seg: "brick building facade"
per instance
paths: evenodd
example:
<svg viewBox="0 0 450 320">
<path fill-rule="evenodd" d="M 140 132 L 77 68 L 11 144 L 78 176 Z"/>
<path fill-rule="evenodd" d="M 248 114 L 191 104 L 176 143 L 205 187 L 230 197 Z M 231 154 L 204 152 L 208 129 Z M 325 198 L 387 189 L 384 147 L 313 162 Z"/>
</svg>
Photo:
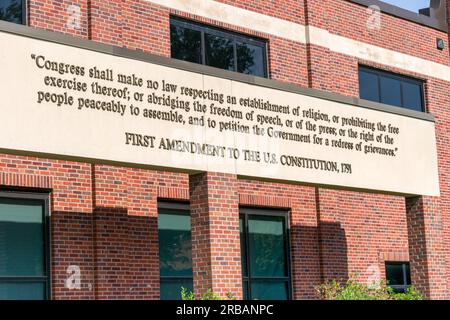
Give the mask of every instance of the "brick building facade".
<svg viewBox="0 0 450 320">
<path fill-rule="evenodd" d="M 268 75 L 273 80 L 351 97 L 359 97 L 358 66 L 362 65 L 423 80 L 426 111 L 435 117 L 441 197 L 398 195 L 268 181 L 212 172 L 190 174 L 108 164 L 71 161 L 27 154 L 0 153 L 0 192 L 47 193 L 50 198 L 50 282 L 52 299 L 160 299 L 160 274 L 158 228 L 159 202 L 189 204 L 191 220 L 193 288 L 197 294 L 210 289 L 222 295 L 230 291 L 243 298 L 239 220 L 240 208 L 288 211 L 290 262 L 289 282 L 291 299 L 317 299 L 315 287 L 327 280 L 355 277 L 363 282 L 374 276 L 386 279 L 386 262 L 410 263 L 411 283 L 429 299 L 449 299 L 450 294 L 450 69 L 449 32 L 429 22 L 405 18 L 402 11 L 390 12 L 381 5 L 379 25 L 371 28 L 368 24 L 375 13 L 366 6 L 371 1 L 321 0 L 238 1 L 232 0 L 205 1 L 83 0 L 28 0 L 26 4 L 26 24 L 31 27 L 67 34 L 76 37 L 165 57 L 171 57 L 170 18 L 176 17 L 266 40 Z M 81 283 L 77 288 L 68 289 L 69 266 L 79 266 Z M 444 39 L 445 49 L 436 49 L 436 39 Z M 450 18 L 450 1 L 441 4 Z"/>
</svg>

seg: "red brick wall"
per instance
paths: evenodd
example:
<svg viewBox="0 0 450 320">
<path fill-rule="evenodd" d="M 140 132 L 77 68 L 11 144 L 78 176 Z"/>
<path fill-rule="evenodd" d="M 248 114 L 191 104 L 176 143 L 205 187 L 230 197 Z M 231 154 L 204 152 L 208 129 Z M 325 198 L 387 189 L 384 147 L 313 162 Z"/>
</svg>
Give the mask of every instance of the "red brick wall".
<svg viewBox="0 0 450 320">
<path fill-rule="evenodd" d="M 312 58 L 308 67 L 310 71 L 310 86 L 316 88 L 351 96 L 358 96 L 358 80 L 357 73 L 358 63 L 372 66 L 378 68 L 411 76 L 424 80 L 425 84 L 425 98 L 428 111 L 436 117 L 436 133 L 440 178 L 441 198 L 433 200 L 438 204 L 440 209 L 432 211 L 436 218 L 443 220 L 443 245 L 448 248 L 450 237 L 450 184 L 448 179 L 450 164 L 449 149 L 450 143 L 449 121 L 450 117 L 449 108 L 450 96 L 449 83 L 444 81 L 389 66 L 366 61 L 332 52 L 321 47 L 311 45 L 308 54 Z M 445 33 L 382 13 L 381 30 L 367 30 L 366 25 L 368 15 L 365 7 L 346 1 L 335 0 L 327 2 L 329 15 L 320 11 L 321 1 L 308 0 L 308 4 L 311 8 L 310 13 L 307 17 L 309 24 L 319 27 L 328 29 L 332 33 L 356 40 L 443 64 L 450 65 L 449 50 L 440 51 L 436 49 L 436 37 L 447 38 Z M 378 243 L 385 250 L 394 250 L 400 242 L 402 250 L 407 250 L 408 239 L 406 231 L 407 221 L 403 218 L 398 225 L 380 233 L 375 237 L 371 237 L 372 241 L 367 238 L 364 246 L 372 247 L 372 243 Z M 385 223 L 392 223 L 405 212 L 405 207 L 396 209 L 391 205 L 401 201 L 396 197 L 384 196 L 375 204 L 386 212 Z M 347 234 L 352 231 L 358 239 L 360 233 L 364 232 L 364 228 L 354 228 L 359 217 L 364 216 L 373 219 L 371 226 L 378 225 L 382 218 L 374 214 L 372 209 L 366 207 L 358 209 L 349 221 L 349 225 L 344 228 Z M 346 193 L 342 191 L 337 191 L 341 198 L 338 202 L 342 206 L 358 206 L 354 199 L 346 197 Z M 450 251 L 446 249 L 446 260 L 442 263 L 447 265 L 447 281 L 450 285 Z M 387 246 L 383 245 L 383 240 L 386 234 L 394 238 Z M 368 195 L 363 203 L 370 203 L 377 195 Z M 358 251 L 359 246 L 351 250 L 349 256 L 349 260 L 353 253 Z M 359 273 L 364 271 L 358 265 L 357 269 Z M 349 261 L 349 270 L 353 263 Z M 432 297 L 440 294 L 431 293 Z M 396 214 L 392 217 L 392 209 Z M 385 268 L 381 268 L 382 276 Z M 336 191 L 321 191 L 327 193 Z M 446 297 L 450 296 L 448 289 Z"/>
<path fill-rule="evenodd" d="M 84 0 L 62 0 L 58 1 L 50 0 L 46 1 L 40 0 L 28 0 L 28 24 L 31 26 L 53 31 L 61 32 L 84 38 L 88 38 L 88 31 L 89 27 L 88 18 L 88 1 Z M 80 16 L 79 23 L 74 29 L 74 25 L 69 23 L 71 17 L 74 17 L 74 11 L 70 10 L 70 6 L 78 6 L 80 9 Z"/>
<path fill-rule="evenodd" d="M 444 299 L 448 298 L 447 282 L 444 276 L 446 271 L 443 237 L 443 224 L 441 212 L 441 207 L 438 199 L 430 197 L 417 197 L 406 200 L 407 210 L 409 239 L 412 281 L 420 292 L 424 293 L 428 297 L 432 299 Z"/>
<path fill-rule="evenodd" d="M 408 254 L 408 240 L 404 198 L 384 195 L 377 195 L 345 191 L 327 190 L 322 189 L 318 191 L 319 212 L 320 220 L 325 226 L 322 231 L 321 240 L 323 261 L 324 259 L 323 274 L 324 279 L 342 278 L 347 279 L 353 277 L 365 283 L 371 274 L 378 270 L 384 280 L 384 257 L 388 256 L 393 253 Z M 335 225 L 334 228 L 327 227 L 326 224 Z"/>
<path fill-rule="evenodd" d="M 94 262 L 92 242 L 92 218 L 91 165 L 71 162 L 1 154 L 0 159 L 0 188 L 17 188 L 51 190 L 51 228 L 52 248 L 51 252 L 52 260 L 52 285 L 53 297 L 58 299 L 65 298 L 93 298 L 93 294 L 88 285 L 94 282 Z M 65 281 L 68 277 L 67 268 L 71 265 L 76 265 L 81 268 L 82 290 L 69 290 L 65 288 Z"/>
<path fill-rule="evenodd" d="M 381 29 L 372 29 L 367 28 L 367 20 L 370 15 L 367 11 L 367 7 L 356 4 L 346 0 L 331 0 L 326 2 L 331 9 L 326 16 L 320 18 L 328 20 L 329 30 L 331 33 L 335 34 L 381 47 L 447 65 L 450 65 L 447 51 L 441 51 L 436 49 L 436 37 L 446 37 L 446 33 L 438 30 L 417 24 L 417 23 L 386 14 L 382 14 L 381 19 Z M 321 0 L 308 0 L 308 2 L 318 2 L 320 6 Z"/>
<path fill-rule="evenodd" d="M 159 298 L 159 276 L 157 230 L 157 199 L 190 200 L 189 176 L 182 174 L 0 154 L 0 188 L 50 189 L 52 204 L 52 284 L 54 298 L 134 298 L 155 299 Z M 105 43 L 126 47 L 164 56 L 170 56 L 169 18 L 172 14 L 267 39 L 269 44 L 269 67 L 271 79 L 358 97 L 358 62 L 420 78 L 425 81 L 427 107 L 436 118 L 436 133 L 440 174 L 441 198 L 430 201 L 437 206 L 426 205 L 420 208 L 441 220 L 442 237 L 430 246 L 417 242 L 414 248 L 450 248 L 450 93 L 449 82 L 335 53 L 323 47 L 304 44 L 176 11 L 145 1 L 118 0 L 64 1 L 29 0 L 29 22 L 31 26 L 65 33 Z M 419 258 L 411 247 L 415 236 L 420 236 L 420 228 L 411 222 L 408 235 L 407 210 L 404 197 L 312 188 L 304 186 L 237 179 L 232 183 L 237 193 L 228 199 L 235 215 L 237 205 L 290 209 L 293 285 L 294 298 L 315 298 L 315 285 L 326 279 L 355 276 L 364 282 L 377 268 L 384 278 L 384 261 L 412 259 L 420 266 L 429 264 L 435 273 L 432 282 L 437 283 L 436 276 L 447 271 L 447 290 L 439 282 L 437 292 L 424 292 L 429 296 L 450 295 L 450 249 L 436 256 L 429 255 L 434 264 Z M 368 14 L 365 7 L 344 0 L 262 1 L 220 0 L 228 4 L 301 24 L 309 24 L 349 38 L 450 66 L 449 50 L 436 50 L 436 37 L 449 39 L 446 33 L 382 13 L 381 30 L 366 29 Z M 64 285 L 69 264 L 81 266 L 82 286 L 81 290 L 68 290 Z M 222 292 L 236 289 L 241 271 L 235 263 L 231 282 L 222 283 L 213 277 L 203 287 L 216 286 Z M 218 249 L 217 255 L 222 255 L 218 224 L 204 227 L 214 241 L 208 245 Z M 66 23 L 70 17 L 67 5 L 80 5 L 80 27 L 74 28 Z M 204 259 L 216 273 L 226 275 L 210 255 Z M 228 227 L 233 233 L 239 228 L 237 218 L 231 215 Z M 194 211 L 204 217 L 201 204 Z M 223 207 L 215 212 L 227 212 Z M 417 279 L 420 287 L 425 283 Z M 421 224 L 428 228 L 430 222 Z"/>
<path fill-rule="evenodd" d="M 237 179 L 235 175 L 215 173 L 208 172 L 190 176 L 190 203 L 192 234 L 192 257 L 194 292 L 197 296 L 201 296 L 210 289 L 221 296 L 225 297 L 227 293 L 233 293 L 238 299 L 242 299 L 242 280 L 240 246 L 239 211 L 239 205 Z"/>
</svg>

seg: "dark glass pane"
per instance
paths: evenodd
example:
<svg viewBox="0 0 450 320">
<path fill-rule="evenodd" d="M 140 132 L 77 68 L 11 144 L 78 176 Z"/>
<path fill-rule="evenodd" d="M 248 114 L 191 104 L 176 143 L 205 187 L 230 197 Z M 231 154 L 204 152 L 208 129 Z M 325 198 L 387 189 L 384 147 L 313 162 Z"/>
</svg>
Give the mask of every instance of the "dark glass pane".
<svg viewBox="0 0 450 320">
<path fill-rule="evenodd" d="M 28 200 L 5 199 L 0 198 L 0 276 L 45 276 L 45 248 L 44 244 L 43 207 L 42 203 L 38 201 Z"/>
<path fill-rule="evenodd" d="M 158 217 L 159 250 L 160 254 L 160 272 L 161 276 L 173 276 L 192 277 L 192 259 L 191 236 L 191 230 L 190 215 L 182 215 L 171 212 L 168 210 L 160 210 Z"/>
<path fill-rule="evenodd" d="M 186 28 L 171 24 L 171 54 L 172 58 L 178 59 L 182 60 L 202 64 L 201 51 L 201 32 L 199 31 Z"/>
<path fill-rule="evenodd" d="M 0 282 L 0 300 L 44 300 L 45 298 L 46 286 L 44 282 Z"/>
<path fill-rule="evenodd" d="M 238 72 L 263 77 L 265 76 L 264 47 L 248 44 L 240 43 L 237 46 L 237 58 Z"/>
<path fill-rule="evenodd" d="M 407 82 L 403 82 L 402 87 L 403 85 L 403 106 L 406 108 L 418 111 L 423 111 L 422 98 L 422 86 L 418 84 Z"/>
<path fill-rule="evenodd" d="M 286 271 L 286 263 L 284 233 L 284 218 L 280 217 L 250 216 L 248 222 L 249 233 L 248 238 L 250 250 L 250 261 L 251 275 L 252 277 L 261 276 L 266 277 L 287 276 Z"/>
<path fill-rule="evenodd" d="M 243 298 L 244 300 L 248 300 L 250 299 L 248 289 L 248 281 L 245 281 L 244 279 L 243 284 Z"/>
<path fill-rule="evenodd" d="M 392 289 L 394 293 L 405 293 L 407 289 L 407 287 L 405 286 L 391 286 L 391 290 Z"/>
<path fill-rule="evenodd" d="M 393 286 L 400 285 L 404 285 L 403 271 L 403 267 L 402 264 L 397 264 L 387 263 L 386 266 L 386 280 L 388 285 Z"/>
<path fill-rule="evenodd" d="M 405 283 L 409 286 L 411 285 L 411 281 L 410 264 L 408 263 L 406 264 L 405 264 L 406 280 L 407 282 Z"/>
<path fill-rule="evenodd" d="M 181 300 L 181 290 L 184 286 L 189 292 L 193 292 L 193 281 L 191 280 L 181 280 L 179 281 L 161 281 L 160 288 L 160 299 L 163 300 Z"/>
<path fill-rule="evenodd" d="M 372 101 L 376 102 L 380 102 L 379 92 L 378 77 L 376 74 L 362 70 L 359 70 L 359 82 L 360 98 L 363 99 Z"/>
<path fill-rule="evenodd" d="M 381 102 L 387 104 L 401 107 L 402 106 L 401 101 L 401 82 L 398 80 L 389 77 L 381 76 L 380 75 L 381 97 Z"/>
<path fill-rule="evenodd" d="M 254 279 L 251 285 L 252 295 L 252 300 L 288 300 L 288 293 L 287 282 L 259 281 L 255 281 Z"/>
<path fill-rule="evenodd" d="M 244 222 L 244 218 L 241 217 L 239 220 L 240 228 L 240 242 L 241 254 L 241 258 L 242 272 L 243 276 L 247 276 L 248 275 L 247 264 L 246 260 L 247 260 L 246 250 L 245 237 L 245 233 L 244 235 L 245 229 Z"/>
<path fill-rule="evenodd" d="M 18 23 L 22 23 L 22 0 L 0 0 L 0 20 L 5 20 L 11 22 Z"/>
<path fill-rule="evenodd" d="M 206 64 L 210 66 L 228 70 L 235 70 L 234 59 L 234 49 L 233 40 L 215 35 L 205 33 L 206 59 Z"/>
</svg>

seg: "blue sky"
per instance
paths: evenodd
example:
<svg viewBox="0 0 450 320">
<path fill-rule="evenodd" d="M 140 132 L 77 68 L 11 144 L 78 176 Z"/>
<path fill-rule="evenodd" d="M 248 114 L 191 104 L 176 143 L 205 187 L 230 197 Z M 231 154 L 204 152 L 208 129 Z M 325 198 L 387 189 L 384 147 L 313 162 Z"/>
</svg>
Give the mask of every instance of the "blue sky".
<svg viewBox="0 0 450 320">
<path fill-rule="evenodd" d="M 380 0 L 382 1 L 414 12 L 418 12 L 419 9 L 425 8 L 429 6 L 430 2 L 430 0 Z"/>
</svg>

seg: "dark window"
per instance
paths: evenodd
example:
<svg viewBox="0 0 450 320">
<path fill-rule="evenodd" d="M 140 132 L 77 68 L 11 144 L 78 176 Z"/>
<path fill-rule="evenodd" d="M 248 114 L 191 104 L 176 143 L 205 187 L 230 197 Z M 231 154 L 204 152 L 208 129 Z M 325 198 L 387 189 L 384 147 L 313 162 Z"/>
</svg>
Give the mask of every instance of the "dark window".
<svg viewBox="0 0 450 320">
<path fill-rule="evenodd" d="M 408 262 L 386 262 L 386 277 L 387 285 L 392 288 L 395 292 L 399 293 L 403 293 L 411 286 L 410 265 Z"/>
<path fill-rule="evenodd" d="M 21 24 L 25 24 L 25 0 L 0 0 L 0 20 L 3 20 L 15 23 Z"/>
<path fill-rule="evenodd" d="M 421 112 L 425 111 L 424 105 L 423 86 L 423 82 L 412 78 L 361 66 L 359 68 L 359 78 L 360 98 L 363 99 L 401 107 Z"/>
<path fill-rule="evenodd" d="M 289 254 L 289 245 L 287 223 L 287 214 L 283 212 L 246 209 L 241 209 L 240 220 L 242 266 L 244 299 L 251 300 L 286 300 L 291 298 L 290 281 Z"/>
<path fill-rule="evenodd" d="M 183 60 L 195 63 L 202 63 L 202 49 L 201 42 L 202 35 L 200 31 L 186 28 L 173 24 L 171 26 L 171 46 L 172 58 Z"/>
<path fill-rule="evenodd" d="M 49 298 L 49 246 L 47 225 L 48 209 L 47 195 L 39 195 L 12 193 L 0 192 L 0 300 L 40 300 Z"/>
<path fill-rule="evenodd" d="M 228 38 L 212 34 L 205 33 L 205 45 L 206 59 L 205 64 L 210 66 L 228 70 L 235 71 L 235 66 L 234 41 Z"/>
<path fill-rule="evenodd" d="M 171 21 L 171 56 L 173 58 L 206 65 L 219 68 L 262 77 L 267 77 L 266 41 L 259 39 L 191 22 L 185 20 L 172 18 Z"/>
<path fill-rule="evenodd" d="M 160 203 L 158 206 L 158 229 L 159 245 L 160 267 L 160 296 L 162 300 L 177 300 L 181 299 L 181 288 L 184 287 L 189 291 L 193 290 L 192 256 L 191 237 L 191 223 L 188 205 L 169 203 Z"/>
</svg>

